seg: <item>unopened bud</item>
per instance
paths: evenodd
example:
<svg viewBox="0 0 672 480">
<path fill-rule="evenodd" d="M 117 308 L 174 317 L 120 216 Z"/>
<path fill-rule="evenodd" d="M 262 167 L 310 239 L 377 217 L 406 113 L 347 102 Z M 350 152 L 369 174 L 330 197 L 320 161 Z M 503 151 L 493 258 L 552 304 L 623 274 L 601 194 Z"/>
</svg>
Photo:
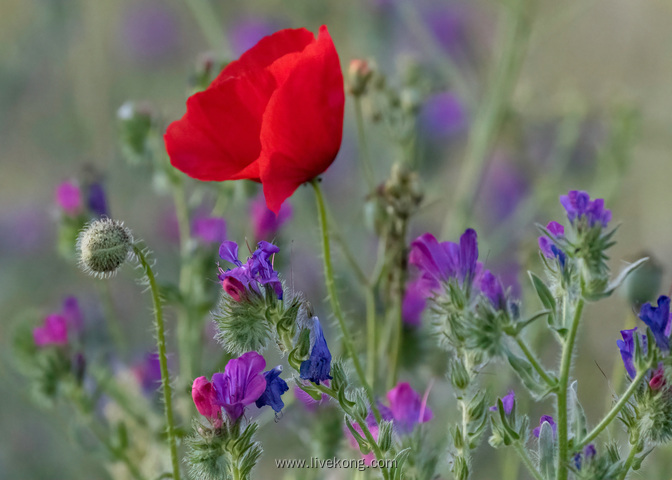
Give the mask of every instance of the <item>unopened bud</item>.
<svg viewBox="0 0 672 480">
<path fill-rule="evenodd" d="M 358 96 L 366 93 L 367 86 L 373 75 L 373 71 L 367 61 L 362 59 L 353 59 L 350 63 L 348 72 L 349 88 L 350 93 L 355 96 Z"/>
<path fill-rule="evenodd" d="M 131 231 L 118 221 L 107 218 L 103 218 L 89 223 L 80 234 L 77 240 L 77 248 L 79 255 L 81 268 L 88 274 L 101 278 L 113 276 L 125 262 L 133 257 L 133 239 Z"/>
<path fill-rule="evenodd" d="M 118 109 L 117 114 L 120 124 L 120 135 L 125 156 L 131 162 L 137 162 L 148 153 L 148 141 L 153 124 L 153 110 L 147 103 L 136 103 L 131 101 L 127 101 Z"/>
<path fill-rule="evenodd" d="M 392 443 L 393 429 L 393 425 L 391 421 L 382 421 L 379 427 L 378 444 L 382 452 L 385 453 L 391 449 Z"/>
</svg>

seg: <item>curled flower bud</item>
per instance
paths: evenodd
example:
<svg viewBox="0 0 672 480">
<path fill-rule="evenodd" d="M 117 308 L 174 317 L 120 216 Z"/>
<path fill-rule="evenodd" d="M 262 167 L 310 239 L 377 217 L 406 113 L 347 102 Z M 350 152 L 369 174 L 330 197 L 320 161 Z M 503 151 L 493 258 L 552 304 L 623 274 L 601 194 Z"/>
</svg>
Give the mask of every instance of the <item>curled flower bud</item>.
<svg viewBox="0 0 672 480">
<path fill-rule="evenodd" d="M 367 61 L 362 59 L 353 59 L 350 63 L 348 71 L 349 91 L 352 95 L 358 96 L 364 94 L 366 91 L 367 86 L 373 75 L 373 71 Z"/>
<path fill-rule="evenodd" d="M 221 426 L 223 421 L 222 417 L 221 408 L 217 400 L 217 395 L 212 382 L 211 384 L 204 375 L 195 379 L 192 386 L 192 397 L 195 405 L 199 413 L 204 416 L 217 428 Z"/>
<path fill-rule="evenodd" d="M 107 218 L 92 221 L 80 234 L 77 241 L 77 248 L 80 258 L 80 266 L 85 272 L 97 277 L 104 278 L 114 275 L 123 264 L 132 257 L 133 237 L 131 231 L 118 221 Z"/>
</svg>

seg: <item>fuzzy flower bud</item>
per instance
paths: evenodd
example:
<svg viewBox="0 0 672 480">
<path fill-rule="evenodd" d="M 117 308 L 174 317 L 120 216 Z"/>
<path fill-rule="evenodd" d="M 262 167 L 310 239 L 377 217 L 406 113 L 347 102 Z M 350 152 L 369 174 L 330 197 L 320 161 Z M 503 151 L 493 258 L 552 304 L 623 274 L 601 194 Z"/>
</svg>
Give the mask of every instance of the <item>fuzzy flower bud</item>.
<svg viewBox="0 0 672 480">
<path fill-rule="evenodd" d="M 352 59 L 348 70 L 349 90 L 352 95 L 357 96 L 364 94 L 366 92 L 367 86 L 373 75 L 373 71 L 367 61 L 362 59 Z"/>
<path fill-rule="evenodd" d="M 79 255 L 81 268 L 88 274 L 102 278 L 113 276 L 125 262 L 132 257 L 133 237 L 131 231 L 118 221 L 107 218 L 92 221 L 80 234 L 77 241 L 77 248 Z"/>
</svg>

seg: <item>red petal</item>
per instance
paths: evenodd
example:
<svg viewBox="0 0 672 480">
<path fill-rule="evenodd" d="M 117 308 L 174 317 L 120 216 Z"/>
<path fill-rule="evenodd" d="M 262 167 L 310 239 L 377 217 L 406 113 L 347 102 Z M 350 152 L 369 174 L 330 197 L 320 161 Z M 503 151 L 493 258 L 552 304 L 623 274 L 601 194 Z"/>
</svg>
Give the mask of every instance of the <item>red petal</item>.
<svg viewBox="0 0 672 480">
<path fill-rule="evenodd" d="M 263 117 L 261 136 L 262 151 L 259 160 L 260 174 L 268 207 L 277 214 L 282 203 L 303 183 L 321 174 L 330 166 L 339 150 L 342 137 L 344 102 L 343 78 L 337 53 L 326 27 L 322 25 L 317 41 L 306 47 L 303 52 L 285 56 L 269 67 L 280 85 L 269 101 Z"/>
<path fill-rule="evenodd" d="M 262 146 L 259 139 L 262 115 L 272 94 L 276 87 L 276 83 L 272 75 L 266 71 L 258 70 L 239 77 L 230 77 L 224 81 L 190 97 L 187 102 L 187 111 L 181 120 L 173 122 L 169 127 L 164 137 L 167 149 L 172 165 L 193 178 L 208 181 L 218 181 L 248 178 L 258 181 L 260 176 L 257 160 Z"/>
<path fill-rule="evenodd" d="M 315 41 L 313 33 L 303 28 L 298 29 L 285 29 L 263 38 L 254 46 L 243 54 L 239 60 L 231 62 L 220 74 L 213 83 L 213 86 L 227 79 L 228 77 L 241 75 L 252 70 L 264 69 L 281 57 L 291 53 L 303 51 L 307 46 Z"/>
</svg>

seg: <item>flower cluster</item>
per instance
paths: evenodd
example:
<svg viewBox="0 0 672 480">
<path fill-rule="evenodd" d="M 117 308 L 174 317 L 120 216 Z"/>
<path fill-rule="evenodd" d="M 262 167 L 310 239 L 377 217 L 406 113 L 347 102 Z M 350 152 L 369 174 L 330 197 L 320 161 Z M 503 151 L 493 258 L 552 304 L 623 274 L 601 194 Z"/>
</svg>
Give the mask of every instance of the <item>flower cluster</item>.
<svg viewBox="0 0 672 480">
<path fill-rule="evenodd" d="M 277 274 L 273 268 L 271 256 L 280 251 L 278 247 L 265 241 L 260 241 L 256 250 L 244 265 L 238 258 L 238 246 L 236 242 L 226 241 L 221 244 L 219 251 L 220 258 L 235 265 L 237 267 L 225 271 L 220 268 L 220 273 L 218 277 L 222 284 L 224 291 L 238 303 L 251 295 L 265 295 L 261 289 L 266 286 L 272 289 L 279 300 L 283 298 L 283 288 Z"/>
<path fill-rule="evenodd" d="M 49 314 L 45 319 L 43 325 L 33 329 L 33 338 L 36 346 L 41 347 L 52 345 L 58 345 L 63 346 L 68 344 L 69 336 L 69 332 L 75 332 L 81 330 L 84 322 L 77 298 L 69 295 L 64 301 L 61 312 Z"/>
<path fill-rule="evenodd" d="M 224 420 L 222 413 L 223 408 L 230 423 L 236 423 L 244 412 L 246 407 L 254 403 L 259 408 L 268 405 L 276 412 L 280 412 L 284 405 L 281 397 L 289 388 L 284 380 L 279 377 L 282 370 L 280 366 L 263 373 L 266 363 L 265 358 L 256 352 L 249 352 L 227 362 L 224 373 L 214 373 L 211 383 L 203 376 L 195 379 L 192 386 L 192 397 L 199 413 L 208 419 L 214 428 L 220 428 Z"/>
</svg>

